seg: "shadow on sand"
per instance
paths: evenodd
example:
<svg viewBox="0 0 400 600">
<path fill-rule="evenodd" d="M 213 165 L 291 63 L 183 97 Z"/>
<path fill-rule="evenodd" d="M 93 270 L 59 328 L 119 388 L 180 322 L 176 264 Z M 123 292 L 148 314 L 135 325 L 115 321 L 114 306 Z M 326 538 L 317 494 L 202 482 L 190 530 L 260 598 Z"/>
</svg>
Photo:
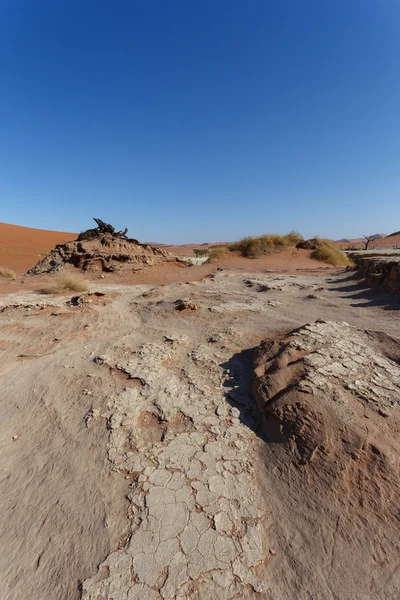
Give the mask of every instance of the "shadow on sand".
<svg viewBox="0 0 400 600">
<path fill-rule="evenodd" d="M 241 423 L 256 433 L 257 436 L 264 441 L 268 441 L 261 427 L 261 422 L 257 407 L 251 393 L 251 388 L 253 376 L 253 355 L 255 348 L 251 348 L 242 351 L 235 354 L 227 361 L 219 365 L 229 374 L 229 378 L 225 381 L 224 386 L 226 388 L 225 397 L 228 404 L 232 407 L 237 407 L 240 413 L 239 419 Z"/>
<path fill-rule="evenodd" d="M 383 293 L 375 289 L 368 287 L 363 280 L 358 280 L 353 272 L 352 273 L 339 279 L 330 280 L 329 283 L 335 283 L 335 285 L 328 288 L 329 291 L 336 292 L 343 298 L 348 298 L 358 301 L 350 304 L 351 306 L 360 308 L 377 307 L 381 307 L 385 310 L 400 310 L 400 298 L 398 294 L 392 293 Z"/>
</svg>

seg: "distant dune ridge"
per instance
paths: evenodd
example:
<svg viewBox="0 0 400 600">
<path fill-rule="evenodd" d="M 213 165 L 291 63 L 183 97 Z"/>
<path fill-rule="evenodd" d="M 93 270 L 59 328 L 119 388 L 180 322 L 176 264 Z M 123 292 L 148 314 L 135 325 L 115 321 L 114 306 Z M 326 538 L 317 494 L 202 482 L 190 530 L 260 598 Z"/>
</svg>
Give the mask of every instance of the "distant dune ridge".
<svg viewBox="0 0 400 600">
<path fill-rule="evenodd" d="M 57 245 L 76 240 L 78 233 L 54 231 L 32 228 L 0 222 L 0 266 L 13 269 L 19 276 L 34 266 L 38 261 L 46 256 Z M 176 245 L 153 242 L 148 242 L 150 246 L 163 248 L 175 254 L 183 256 L 192 255 L 194 248 L 205 248 L 215 246 L 227 245 L 232 242 L 223 242 L 199 243 L 191 243 Z M 387 235 L 380 233 L 375 234 L 371 247 L 376 248 L 387 248 L 400 247 L 400 230 Z M 365 241 L 361 238 L 343 238 L 336 243 L 351 245 L 360 245 Z"/>
<path fill-rule="evenodd" d="M 345 243 L 361 243 L 365 241 L 365 237 L 360 237 L 358 238 L 343 238 L 339 240 L 338 241 L 338 242 Z M 374 241 L 383 239 L 387 237 L 391 237 L 383 233 L 372 234 L 371 239 Z M 393 235 L 397 235 L 395 234 L 390 234 Z"/>
</svg>

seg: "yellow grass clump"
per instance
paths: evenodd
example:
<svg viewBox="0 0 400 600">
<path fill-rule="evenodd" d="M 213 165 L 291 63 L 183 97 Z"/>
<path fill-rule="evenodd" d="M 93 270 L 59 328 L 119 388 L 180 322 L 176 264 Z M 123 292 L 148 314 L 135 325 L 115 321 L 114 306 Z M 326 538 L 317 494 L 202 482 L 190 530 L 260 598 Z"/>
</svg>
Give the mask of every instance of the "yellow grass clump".
<svg viewBox="0 0 400 600">
<path fill-rule="evenodd" d="M 324 262 L 333 266 L 348 266 L 352 264 L 346 255 L 340 249 L 333 246 L 324 240 L 320 240 L 322 245 L 311 253 L 311 258 L 319 261 Z"/>
<path fill-rule="evenodd" d="M 291 231 L 288 235 L 268 234 L 255 237 L 249 236 L 233 244 L 229 248 L 229 250 L 239 252 L 243 257 L 250 258 L 255 258 L 275 252 L 279 252 L 289 246 L 293 246 L 304 239 L 301 235 L 295 231 Z"/>
<path fill-rule="evenodd" d="M 209 250 L 209 257 L 207 262 L 210 262 L 224 258 L 228 255 L 229 251 L 228 247 L 224 246 L 220 246 L 222 247 L 216 247 Z"/>
<path fill-rule="evenodd" d="M 3 267 L 0 267 L 0 277 L 2 277 L 8 279 L 14 279 L 16 278 L 16 274 L 12 269 Z"/>
<path fill-rule="evenodd" d="M 298 232 L 294 230 L 292 230 L 285 236 L 287 240 L 288 245 L 290 246 L 294 246 L 303 241 L 304 239 L 302 235 Z"/>
<path fill-rule="evenodd" d="M 52 285 L 46 288 L 45 292 L 51 294 L 61 293 L 65 291 L 84 292 L 89 290 L 89 284 L 80 273 L 76 273 L 68 271 L 64 271 L 59 273 L 53 277 Z"/>
</svg>

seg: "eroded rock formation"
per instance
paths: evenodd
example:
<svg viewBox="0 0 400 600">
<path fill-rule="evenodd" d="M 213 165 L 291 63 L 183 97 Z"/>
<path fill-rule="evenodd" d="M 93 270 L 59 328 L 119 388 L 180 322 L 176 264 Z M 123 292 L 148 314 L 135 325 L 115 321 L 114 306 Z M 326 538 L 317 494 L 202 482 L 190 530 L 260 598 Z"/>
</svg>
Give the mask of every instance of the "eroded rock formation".
<svg viewBox="0 0 400 600">
<path fill-rule="evenodd" d="M 185 261 L 160 248 L 155 248 L 149 245 L 140 243 L 135 239 L 127 237 L 127 229 L 116 232 L 113 226 L 105 223 L 99 219 L 94 219 L 99 226 L 81 233 L 76 240 L 63 244 L 57 245 L 51 252 L 28 271 L 26 275 L 34 275 L 57 272 L 67 264 L 85 271 L 96 271 L 113 272 L 127 270 L 135 271 L 164 262 L 175 262 L 185 264 Z"/>
<path fill-rule="evenodd" d="M 310 238 L 312 239 L 304 240 L 300 241 L 297 245 L 296 243 L 296 248 L 303 249 L 311 250 L 315 250 L 323 246 L 322 242 L 319 239 L 315 238 Z"/>
<path fill-rule="evenodd" d="M 357 269 L 360 275 L 364 278 L 368 285 L 381 287 L 383 289 L 392 292 L 400 292 L 400 257 L 392 256 L 393 257 L 383 256 L 362 256 L 355 254 L 350 256 L 356 264 Z"/>
</svg>

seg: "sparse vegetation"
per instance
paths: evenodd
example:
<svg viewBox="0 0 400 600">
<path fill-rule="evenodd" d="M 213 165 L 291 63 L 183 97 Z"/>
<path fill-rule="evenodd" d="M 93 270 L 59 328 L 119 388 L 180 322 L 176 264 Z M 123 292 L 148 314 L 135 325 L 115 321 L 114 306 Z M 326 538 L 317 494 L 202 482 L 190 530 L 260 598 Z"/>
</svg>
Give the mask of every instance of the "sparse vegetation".
<svg viewBox="0 0 400 600">
<path fill-rule="evenodd" d="M 229 251 L 229 248 L 225 246 L 220 246 L 222 247 L 216 247 L 211 249 L 208 253 L 209 255 L 208 262 L 210 262 L 224 258 L 228 255 Z"/>
<path fill-rule="evenodd" d="M 348 266 L 352 263 L 348 258 L 345 253 L 340 250 L 341 249 L 335 247 L 325 240 L 319 240 L 322 245 L 311 253 L 311 258 L 312 258 L 321 262 L 324 262 L 333 266 Z"/>
<path fill-rule="evenodd" d="M 285 236 L 287 240 L 289 246 L 293 245 L 294 246 L 304 240 L 303 236 L 298 232 L 294 230 L 292 230 Z"/>
<path fill-rule="evenodd" d="M 373 235 L 363 235 L 364 240 L 363 242 L 364 246 L 364 250 L 367 250 L 369 247 L 370 243 L 374 241 L 375 240 L 375 236 Z"/>
<path fill-rule="evenodd" d="M 193 251 L 196 257 L 203 257 L 208 255 L 209 254 L 209 250 L 207 249 L 202 249 L 194 248 Z"/>
<path fill-rule="evenodd" d="M 61 293 L 65 291 L 82 292 L 88 291 L 89 287 L 88 283 L 80 273 L 76 273 L 69 271 L 64 271 L 57 274 L 53 277 L 52 285 L 42 291 L 45 293 L 52 294 Z"/>
<path fill-rule="evenodd" d="M 16 278 L 16 274 L 12 269 L 3 267 L 0 267 L 0 277 L 2 277 L 8 279 L 14 279 Z"/>
<path fill-rule="evenodd" d="M 293 246 L 304 239 L 298 232 L 293 231 L 286 235 L 268 234 L 256 237 L 249 236 L 229 246 L 229 250 L 238 252 L 243 256 L 247 258 L 256 258 L 260 256 L 265 255 L 282 250 L 289 246 Z"/>
</svg>

